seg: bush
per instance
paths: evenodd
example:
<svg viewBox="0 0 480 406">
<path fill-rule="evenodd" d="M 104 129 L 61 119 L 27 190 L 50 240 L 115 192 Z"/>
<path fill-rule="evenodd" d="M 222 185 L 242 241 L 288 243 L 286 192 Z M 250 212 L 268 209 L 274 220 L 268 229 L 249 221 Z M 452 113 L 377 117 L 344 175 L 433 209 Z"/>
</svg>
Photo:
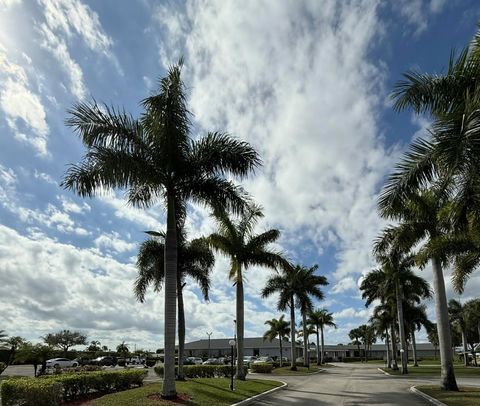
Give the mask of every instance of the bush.
<svg viewBox="0 0 480 406">
<path fill-rule="evenodd" d="M 18 405 L 27 406 L 55 406 L 61 404 L 61 400 L 74 399 L 84 396 L 91 392 L 113 392 L 128 389 L 133 386 L 141 386 L 148 372 L 146 370 L 136 369 L 134 370 L 110 371 L 76 372 L 68 372 L 57 375 L 43 376 L 39 378 L 24 378 L 5 381 L 2 385 L 2 406 Z"/>
<path fill-rule="evenodd" d="M 61 405 L 63 401 L 62 390 L 62 384 L 53 380 L 29 378 L 23 378 L 19 379 L 9 379 L 4 381 L 1 386 L 1 390 L 2 406 L 15 406 L 19 405 L 26 406 L 54 406 Z"/>
<path fill-rule="evenodd" d="M 126 362 L 124 358 L 120 359 L 118 359 L 117 364 L 118 366 L 123 367 L 126 365 Z"/>
<path fill-rule="evenodd" d="M 7 365 L 5 364 L 7 363 L 1 362 L 0 363 L 0 374 L 5 370 Z"/>
<path fill-rule="evenodd" d="M 227 365 L 184 365 L 183 369 L 185 377 L 190 378 L 202 378 L 225 377 L 231 377 L 231 366 Z M 159 376 L 163 378 L 164 372 L 164 365 L 159 363 L 154 368 L 155 373 Z M 245 366 L 245 375 L 247 375 L 248 370 Z M 176 374 L 178 374 L 178 367 L 175 368 Z"/>
<path fill-rule="evenodd" d="M 149 367 L 153 367 L 155 366 L 157 361 L 154 359 L 147 359 L 146 362 L 146 366 Z"/>
<path fill-rule="evenodd" d="M 273 369 L 273 365 L 274 364 L 265 362 L 266 363 L 261 362 L 263 363 L 255 363 L 251 364 L 251 368 L 252 372 L 259 373 L 271 373 Z"/>
</svg>

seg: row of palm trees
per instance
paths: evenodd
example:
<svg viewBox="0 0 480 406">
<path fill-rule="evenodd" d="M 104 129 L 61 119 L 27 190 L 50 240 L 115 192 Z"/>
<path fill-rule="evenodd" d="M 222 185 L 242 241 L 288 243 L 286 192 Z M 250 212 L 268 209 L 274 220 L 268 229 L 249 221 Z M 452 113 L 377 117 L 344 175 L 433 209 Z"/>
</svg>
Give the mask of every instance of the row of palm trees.
<svg viewBox="0 0 480 406">
<path fill-rule="evenodd" d="M 379 257 L 388 256 L 399 265 L 404 260 L 413 261 L 422 268 L 430 264 L 432 269 L 436 316 L 441 362 L 441 389 L 458 391 L 452 360 L 452 343 L 443 269 L 451 263 L 453 268 L 452 283 L 455 290 L 461 294 L 468 279 L 480 263 L 480 193 L 480 87 L 480 30 L 470 44 L 457 57 L 452 53 L 446 74 L 429 74 L 411 70 L 404 74 L 405 79 L 397 84 L 392 94 L 395 109 L 399 111 L 411 108 L 416 114 L 426 114 L 431 122 L 428 137 L 416 139 L 388 179 L 379 200 L 379 209 L 381 216 L 394 223 L 383 231 L 380 239 L 376 242 L 374 252 Z M 400 328 L 401 346 L 405 341 L 404 330 Z M 399 304 L 403 297 L 401 290 L 395 301 Z M 424 291 L 416 294 L 423 298 Z M 398 309 L 398 319 L 403 316 Z"/>
<path fill-rule="evenodd" d="M 309 311 L 306 321 L 306 329 L 303 320 L 300 324 L 302 330 L 297 331 L 299 337 L 303 337 L 303 342 L 308 345 L 309 341 L 309 336 L 313 334 L 316 335 L 317 365 L 324 365 L 324 329 L 328 327 L 337 328 L 336 324 L 334 323 L 333 314 L 326 309 L 322 308 Z M 289 336 L 292 331 L 289 322 L 284 319 L 284 314 L 278 319 L 272 318 L 264 323 L 270 327 L 264 334 L 263 339 L 271 341 L 277 337 L 279 341 L 280 359 L 280 367 L 283 367 L 283 341 L 287 341 Z M 308 352 L 304 354 L 304 365 L 308 366 L 309 362 Z M 291 355 L 292 361 L 292 368 L 296 367 L 293 363 L 296 355 L 292 351 Z M 295 338 L 295 330 L 293 334 L 290 338 L 291 343 Z"/>
<path fill-rule="evenodd" d="M 92 197 L 107 190 L 118 189 L 125 191 L 127 202 L 135 206 L 146 208 L 159 203 L 166 209 L 166 230 L 146 231 L 151 237 L 141 245 L 137 261 L 138 275 L 134 285 L 134 292 L 137 299 L 143 303 L 147 287 L 152 286 L 155 291 L 164 290 L 164 381 L 161 394 L 165 399 L 176 398 L 175 371 L 175 341 L 178 328 L 179 354 L 183 353 L 185 338 L 185 324 L 183 292 L 187 280 L 195 280 L 207 301 L 210 284 L 210 273 L 214 264 L 213 250 L 230 258 L 229 277 L 236 290 L 237 378 L 244 379 L 243 357 L 244 323 L 244 274 L 250 267 L 259 266 L 274 269 L 278 272 L 269 282 L 262 292 L 264 297 L 280 293 L 279 310 L 290 308 L 292 326 L 295 322 L 295 308 L 300 309 L 306 327 L 306 314 L 313 309 L 313 298 L 321 300 L 324 294 L 319 287 L 328 284 L 325 277 L 316 275 L 317 267 L 293 266 L 281 253 L 269 246 L 278 239 L 281 233 L 275 228 L 256 235 L 254 229 L 263 212 L 240 185 L 236 184 L 233 179 L 242 179 L 252 174 L 262 164 L 259 155 L 250 144 L 222 133 L 212 132 L 202 137 L 191 137 L 191 115 L 187 108 L 185 87 L 181 79 L 182 61 L 169 69 L 168 74 L 160 80 L 158 92 L 143 100 L 141 104 L 143 111 L 139 118 L 134 118 L 123 110 L 95 103 L 78 103 L 70 110 L 67 124 L 78 134 L 87 151 L 81 162 L 69 167 L 62 182 L 62 186 L 84 197 Z M 209 236 L 188 240 L 185 226 L 189 203 L 201 204 L 210 209 L 217 224 L 217 231 Z M 179 378 L 183 377 L 182 357 L 179 357 Z"/>
</svg>

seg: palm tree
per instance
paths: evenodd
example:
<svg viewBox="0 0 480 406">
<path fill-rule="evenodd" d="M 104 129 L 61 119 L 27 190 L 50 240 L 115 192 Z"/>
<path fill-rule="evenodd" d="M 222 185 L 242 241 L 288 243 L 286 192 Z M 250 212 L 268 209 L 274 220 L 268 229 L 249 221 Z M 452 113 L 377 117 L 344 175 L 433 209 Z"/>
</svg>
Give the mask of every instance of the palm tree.
<svg viewBox="0 0 480 406">
<path fill-rule="evenodd" d="M 394 328 L 395 318 L 395 305 L 392 300 L 388 300 L 374 307 L 372 318 L 371 316 L 370 322 L 375 329 L 378 336 L 385 339 L 386 347 L 386 358 L 387 367 L 396 370 L 398 369 L 396 361 L 396 348 Z M 392 347 L 390 352 L 390 340 Z M 391 330 L 391 334 L 389 334 L 389 329 Z"/>
<path fill-rule="evenodd" d="M 432 188 L 410 195 L 409 199 L 402 202 L 401 206 L 385 206 L 382 200 L 379 204 L 383 216 L 399 222 L 398 226 L 390 226 L 384 230 L 382 242 L 377 244 L 376 248 L 378 252 L 386 251 L 392 246 L 402 247 L 404 250 L 408 250 L 420 243 L 422 243 L 417 259 L 421 266 L 425 265 L 427 261 L 431 261 L 433 274 L 433 284 L 435 295 L 435 304 L 441 361 L 441 389 L 458 391 L 453 365 L 452 345 L 444 278 L 443 273 L 443 264 L 447 262 L 445 256 L 439 254 L 432 245 L 435 241 L 448 233 L 450 229 L 448 196 L 438 187 Z M 385 194 L 389 193 L 387 188 Z"/>
<path fill-rule="evenodd" d="M 373 270 L 367 274 L 361 284 L 362 298 L 367 299 L 366 306 L 369 306 L 376 298 L 384 302 L 390 297 L 395 300 L 399 330 L 401 353 L 402 374 L 408 374 L 407 363 L 407 357 L 406 326 L 404 319 L 404 303 L 407 299 L 418 303 L 423 299 L 430 298 L 430 289 L 428 283 L 422 278 L 417 276 L 411 269 L 414 264 L 414 255 L 410 254 L 406 254 L 396 247 L 385 250 L 385 239 L 389 237 L 389 234 L 384 234 L 376 241 L 375 248 L 377 258 L 381 264 L 381 268 Z"/>
<path fill-rule="evenodd" d="M 372 344 L 376 343 L 375 330 L 374 326 L 365 324 L 359 326 L 358 329 L 359 335 L 360 333 L 360 338 L 364 346 L 364 359 L 366 363 L 368 360 L 368 353 Z"/>
<path fill-rule="evenodd" d="M 214 256 L 209 246 L 206 238 L 198 238 L 188 242 L 183 228 L 177 231 L 178 241 L 177 278 L 178 333 L 178 380 L 184 380 L 183 365 L 183 358 L 185 343 L 185 316 L 183 294 L 186 277 L 190 277 L 197 282 L 201 289 L 205 300 L 209 299 L 208 295 L 210 284 L 210 273 L 214 265 Z M 149 285 L 153 285 L 154 291 L 159 292 L 165 279 L 164 247 L 166 233 L 149 231 L 152 238 L 143 242 L 140 247 L 137 261 L 138 275 L 134 285 L 134 292 L 137 300 L 144 303 L 146 290 Z"/>
<path fill-rule="evenodd" d="M 333 320 L 333 314 L 328 312 L 328 310 L 324 308 L 310 311 L 307 321 L 308 324 L 314 327 L 317 339 L 317 365 L 324 365 L 324 327 L 330 327 L 337 328 L 337 327 Z M 319 333 L 320 329 L 321 343 L 321 350 L 320 352 Z"/>
<path fill-rule="evenodd" d="M 423 327 L 428 331 L 432 327 L 432 323 L 428 319 L 426 312 L 426 305 L 417 305 L 410 301 L 405 301 L 404 304 L 405 320 L 406 328 L 411 338 L 412 348 L 413 355 L 414 367 L 418 367 L 417 353 L 416 348 L 416 344 L 415 331 L 419 331 Z"/>
<path fill-rule="evenodd" d="M 448 303 L 448 309 L 452 326 L 460 332 L 462 339 L 463 352 L 464 364 L 467 367 L 469 363 L 468 360 L 467 337 L 466 338 L 467 330 L 467 326 L 465 310 L 464 306 L 458 301 L 452 298 Z"/>
<path fill-rule="evenodd" d="M 355 329 L 351 329 L 349 333 L 349 337 L 352 341 L 352 345 L 353 344 L 357 345 L 357 349 L 360 357 L 360 336 L 361 338 L 360 332 L 358 328 L 353 328 Z"/>
<path fill-rule="evenodd" d="M 313 303 L 312 299 L 322 300 L 324 299 L 324 295 L 320 287 L 328 285 L 327 277 L 315 274 L 318 269 L 318 264 L 311 267 L 296 266 L 297 270 L 295 281 L 295 290 L 296 304 L 300 311 L 302 317 L 302 321 L 304 342 L 304 366 L 309 367 L 310 362 L 309 358 L 308 341 L 308 336 L 307 332 L 308 326 L 307 318 L 309 313 L 313 311 Z"/>
<path fill-rule="evenodd" d="M 280 271 L 269 278 L 265 286 L 262 291 L 262 297 L 265 298 L 270 296 L 273 294 L 278 293 L 277 311 L 286 311 L 288 307 L 290 311 L 290 324 L 291 360 L 291 370 L 296 372 L 296 343 L 295 300 L 295 281 L 297 272 L 297 268 L 290 266 L 280 268 Z"/>
<path fill-rule="evenodd" d="M 260 206 L 252 205 L 237 219 L 233 220 L 224 210 L 216 210 L 214 214 L 218 227 L 217 232 L 212 234 L 209 238 L 210 245 L 217 251 L 229 257 L 231 265 L 229 274 L 229 278 L 233 281 L 236 287 L 236 324 L 237 346 L 237 379 L 245 380 L 245 373 L 243 365 L 244 353 L 244 302 L 243 273 L 252 266 L 259 266 L 271 268 L 290 266 L 280 253 L 268 247 L 272 243 L 278 240 L 280 233 L 278 229 L 271 229 L 260 234 L 254 234 L 254 229 L 259 218 L 264 217 Z"/>
<path fill-rule="evenodd" d="M 427 331 L 427 336 L 428 340 L 434 347 L 434 359 L 438 358 L 437 357 L 436 352 L 439 345 L 439 340 L 438 336 L 437 325 L 433 322 L 431 326 Z"/>
<path fill-rule="evenodd" d="M 245 207 L 245 194 L 242 189 L 225 178 L 229 175 L 245 177 L 261 164 L 258 155 L 250 145 L 222 133 L 210 133 L 204 137 L 193 140 L 190 135 L 190 116 L 186 104 L 186 92 L 181 77 L 182 60 L 178 65 L 171 67 L 166 77 L 161 79 L 158 92 L 142 101 L 143 113 L 138 120 L 121 110 L 92 103 L 79 103 L 70 110 L 67 124 L 79 134 L 88 152 L 82 162 L 69 168 L 62 182 L 63 187 L 74 191 L 84 197 L 92 197 L 96 192 L 108 189 L 127 189 L 129 203 L 143 208 L 162 201 L 167 210 L 167 229 L 165 241 L 165 290 L 164 323 L 165 350 L 164 381 L 161 395 L 165 398 L 176 398 L 175 375 L 175 347 L 177 264 L 177 222 L 185 217 L 187 201 L 191 201 L 213 207 L 220 207 L 238 212 Z"/>
<path fill-rule="evenodd" d="M 279 341 L 280 359 L 280 367 L 284 366 L 283 365 L 283 349 L 282 344 L 283 340 L 287 339 L 290 332 L 289 322 L 284 320 L 284 314 L 278 320 L 274 318 L 265 322 L 270 328 L 264 333 L 263 338 L 265 341 L 267 338 L 270 342 L 274 339 L 278 337 Z"/>
</svg>

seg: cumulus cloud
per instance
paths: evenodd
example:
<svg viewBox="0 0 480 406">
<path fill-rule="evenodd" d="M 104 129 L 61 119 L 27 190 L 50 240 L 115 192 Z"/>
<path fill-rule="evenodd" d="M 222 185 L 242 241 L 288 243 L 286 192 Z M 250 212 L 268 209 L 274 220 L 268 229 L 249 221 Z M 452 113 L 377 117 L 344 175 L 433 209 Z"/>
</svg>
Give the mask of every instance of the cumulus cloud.
<svg viewBox="0 0 480 406">
<path fill-rule="evenodd" d="M 432 15 L 437 14 L 442 11 L 446 4 L 446 0 L 432 0 L 428 1 L 420 0 L 401 0 L 394 3 L 393 9 L 399 13 L 413 29 L 415 35 L 419 35 L 427 29 L 429 21 Z"/>
<path fill-rule="evenodd" d="M 14 132 L 15 138 L 30 145 L 36 150 L 39 155 L 44 156 L 48 156 L 47 143 L 49 129 L 46 119 L 46 113 L 43 105 L 40 96 L 32 90 L 27 74 L 21 66 L 9 60 L 3 48 L 0 45 L 0 78 L 2 79 L 0 83 L 0 106 L 5 115 L 7 124 Z"/>
</svg>

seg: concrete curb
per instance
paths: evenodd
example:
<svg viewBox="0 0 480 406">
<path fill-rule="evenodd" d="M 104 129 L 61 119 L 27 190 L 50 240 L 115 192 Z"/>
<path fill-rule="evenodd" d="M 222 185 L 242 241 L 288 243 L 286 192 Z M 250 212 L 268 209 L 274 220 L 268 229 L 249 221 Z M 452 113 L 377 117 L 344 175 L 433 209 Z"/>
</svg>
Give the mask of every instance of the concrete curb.
<svg viewBox="0 0 480 406">
<path fill-rule="evenodd" d="M 447 405 L 428 395 L 420 390 L 415 387 L 417 386 L 411 386 L 409 390 L 419 396 L 423 398 L 427 401 L 437 406 L 447 406 Z"/>
<path fill-rule="evenodd" d="M 242 406 L 247 405 L 255 401 L 262 399 L 262 398 L 271 394 L 288 386 L 286 382 L 281 381 L 277 381 L 282 383 L 282 385 L 278 387 L 276 387 L 272 389 L 254 396 L 241 401 L 237 403 L 230 405 L 233 406 Z"/>
<path fill-rule="evenodd" d="M 388 376 L 392 376 L 391 374 L 385 371 L 381 368 L 379 368 L 381 367 L 377 368 L 377 370 Z"/>
</svg>

